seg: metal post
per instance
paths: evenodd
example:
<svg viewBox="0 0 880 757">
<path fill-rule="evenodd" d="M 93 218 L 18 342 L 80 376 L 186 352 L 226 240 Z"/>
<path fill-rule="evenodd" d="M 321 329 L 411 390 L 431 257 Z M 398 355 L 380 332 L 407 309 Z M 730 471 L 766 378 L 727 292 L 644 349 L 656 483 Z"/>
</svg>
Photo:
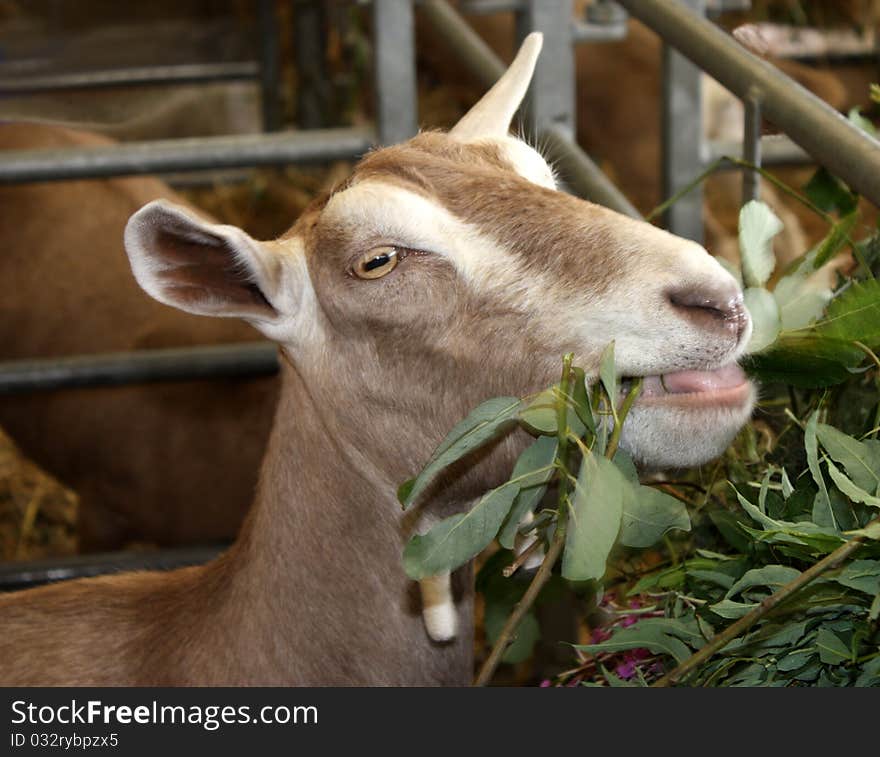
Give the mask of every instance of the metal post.
<svg viewBox="0 0 880 757">
<path fill-rule="evenodd" d="M 525 134 L 531 141 L 545 128 L 554 127 L 573 138 L 575 131 L 575 71 L 573 54 L 572 13 L 572 0 L 559 0 L 550 4 L 544 0 L 525 0 L 522 9 L 516 13 L 518 43 L 531 31 L 541 31 L 544 36 L 542 51 L 537 63 L 529 91 L 525 115 L 522 121 Z"/>
<path fill-rule="evenodd" d="M 260 58 L 261 97 L 263 125 L 264 131 L 275 131 L 281 128 L 282 119 L 279 87 L 280 77 L 278 28 L 275 5 L 275 0 L 259 0 L 259 34 L 258 47 Z"/>
<path fill-rule="evenodd" d="M 664 198 L 671 197 L 699 175 L 703 169 L 702 143 L 703 137 L 702 115 L 701 70 L 664 42 L 662 70 L 662 184 Z M 702 243 L 704 234 L 702 210 L 703 202 L 702 187 L 697 187 L 670 207 L 665 218 L 666 227 L 673 233 Z M 683 4 L 700 14 L 704 14 L 704 0 L 683 0 Z"/>
<path fill-rule="evenodd" d="M 298 0 L 294 5 L 295 56 L 297 75 L 297 123 L 300 128 L 310 129 L 328 126 L 329 95 L 325 54 L 325 33 L 326 11 L 324 4 L 311 1 Z"/>
<path fill-rule="evenodd" d="M 577 195 L 634 217 L 640 217 L 638 212 L 574 141 L 569 128 L 551 125 L 537 134 L 538 142 L 546 147 L 552 158 L 556 160 L 562 174 L 570 189 Z M 423 0 L 421 12 L 437 37 L 454 51 L 462 65 L 482 87 L 487 88 L 494 84 L 506 69 L 498 57 L 446 0 Z"/>
<path fill-rule="evenodd" d="M 761 104 L 758 94 L 753 92 L 743 99 L 744 111 L 743 159 L 756 166 L 761 166 L 761 127 L 762 123 Z M 745 204 L 752 200 L 758 200 L 760 195 L 760 174 L 755 170 L 744 170 L 742 176 L 743 188 L 742 203 Z"/>
<path fill-rule="evenodd" d="M 821 164 L 875 204 L 880 204 L 880 143 L 849 122 L 827 104 L 768 63 L 751 54 L 729 35 L 707 20 L 692 12 L 684 3 L 667 0 L 617 0 L 634 16 L 651 28 L 738 97 L 744 98 L 753 87 L 761 92 L 763 116 L 784 131 Z"/>
<path fill-rule="evenodd" d="M 414 19 L 412 0 L 373 0 L 373 38 L 374 72 L 376 95 L 376 121 L 379 142 L 386 145 L 398 143 L 411 137 L 417 132 L 417 94 L 415 68 Z"/>
</svg>

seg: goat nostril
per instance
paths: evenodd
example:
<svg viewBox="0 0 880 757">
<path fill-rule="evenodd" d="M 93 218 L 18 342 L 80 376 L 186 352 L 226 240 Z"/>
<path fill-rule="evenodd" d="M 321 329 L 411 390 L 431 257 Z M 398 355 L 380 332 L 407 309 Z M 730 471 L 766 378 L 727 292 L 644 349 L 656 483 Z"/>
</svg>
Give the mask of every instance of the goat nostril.
<svg viewBox="0 0 880 757">
<path fill-rule="evenodd" d="M 702 327 L 733 332 L 738 339 L 745 330 L 748 320 L 741 293 L 737 291 L 714 292 L 710 289 L 693 287 L 687 287 L 668 291 L 668 300 L 681 314 Z"/>
</svg>

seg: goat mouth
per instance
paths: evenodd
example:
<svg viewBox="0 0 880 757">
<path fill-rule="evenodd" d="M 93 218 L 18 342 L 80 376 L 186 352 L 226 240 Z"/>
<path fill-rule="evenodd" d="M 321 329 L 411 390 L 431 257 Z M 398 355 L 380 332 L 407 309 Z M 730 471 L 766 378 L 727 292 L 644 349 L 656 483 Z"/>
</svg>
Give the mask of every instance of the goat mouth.
<svg viewBox="0 0 880 757">
<path fill-rule="evenodd" d="M 636 404 L 645 406 L 670 405 L 689 408 L 702 407 L 727 407 L 741 406 L 750 401 L 752 396 L 752 384 L 738 364 L 732 363 L 712 370 L 688 370 L 643 377 L 642 388 Z M 624 392 L 627 385 L 631 380 L 624 382 Z"/>
</svg>

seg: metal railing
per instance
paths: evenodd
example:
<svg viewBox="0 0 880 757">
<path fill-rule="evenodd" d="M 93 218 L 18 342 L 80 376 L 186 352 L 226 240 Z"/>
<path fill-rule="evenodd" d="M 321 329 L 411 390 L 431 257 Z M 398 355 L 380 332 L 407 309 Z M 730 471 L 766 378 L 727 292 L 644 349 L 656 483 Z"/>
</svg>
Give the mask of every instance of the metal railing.
<svg viewBox="0 0 880 757">
<path fill-rule="evenodd" d="M 536 29 L 545 33 L 545 43 L 530 91 L 523 129 L 546 145 L 575 193 L 635 217 L 637 210 L 576 143 L 573 45 L 618 39 L 626 33 L 627 12 L 657 32 L 664 40 L 663 174 L 665 196 L 673 195 L 720 155 L 741 154 L 754 163 L 794 163 L 815 159 L 874 202 L 880 205 L 880 144 L 770 65 L 753 56 L 706 18 L 706 12 L 744 5 L 744 0 L 623 0 L 598 3 L 586 19 L 572 20 L 572 0 L 462 0 L 461 7 L 470 12 L 514 11 L 518 38 Z M 323 129 L 242 136 L 165 140 L 94 149 L 0 152 L 0 183 L 64 180 L 173 171 L 267 165 L 356 157 L 373 145 L 393 143 L 410 137 L 416 130 L 416 98 L 413 0 L 373 0 L 374 66 L 376 96 L 375 125 L 369 128 Z M 250 344 L 0 363 L 0 393 L 152 381 L 267 374 L 277 369 L 276 349 L 268 343 Z M 500 59 L 445 0 L 421 0 L 420 7 L 432 30 L 483 87 L 491 86 L 505 68 Z M 704 70 L 745 102 L 744 144 L 703 142 L 699 91 Z M 264 123 L 278 124 L 277 30 L 269 1 L 261 0 L 260 14 Z M 666 223 L 673 232 L 699 240 L 702 236 L 702 199 L 698 190 L 672 206 Z M 760 138 L 760 118 L 768 118 L 791 138 Z M 746 173 L 743 197 L 756 196 L 757 181 Z M 182 71 L 167 76 L 183 78 Z"/>
</svg>

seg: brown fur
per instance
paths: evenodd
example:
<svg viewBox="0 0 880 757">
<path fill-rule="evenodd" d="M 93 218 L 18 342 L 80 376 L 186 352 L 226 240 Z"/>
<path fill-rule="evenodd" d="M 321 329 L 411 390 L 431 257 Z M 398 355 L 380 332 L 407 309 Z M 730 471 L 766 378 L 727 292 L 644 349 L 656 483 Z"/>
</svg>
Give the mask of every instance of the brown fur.
<svg viewBox="0 0 880 757">
<path fill-rule="evenodd" d="M 177 544 L 232 538 L 253 495 L 259 463 L 268 434 L 278 384 L 273 378 L 249 381 L 201 381 L 0 396 L 0 423 L 32 458 L 79 493 L 82 500 L 81 540 L 86 550 L 115 548 L 130 540 Z M 19 185 L 0 188 L 0 238 L 4 248 L 0 263 L 0 342 L 4 360 L 247 341 L 261 338 L 251 327 L 237 321 L 197 318 L 162 306 L 147 297 L 133 281 L 122 243 L 123 228 L 132 211 L 160 196 L 183 202 L 168 186 L 152 177 Z M 102 137 L 55 127 L 15 123 L 0 125 L 0 149 L 40 149 L 101 146 L 109 143 Z"/>
<path fill-rule="evenodd" d="M 343 684 L 465 684 L 471 675 L 474 590 L 468 566 L 457 574 L 458 637 L 445 644 L 430 641 L 401 562 L 402 546 L 414 532 L 443 516 L 464 510 L 478 494 L 501 483 L 530 436 L 513 433 L 445 473 L 404 516 L 395 495 L 398 484 L 421 467 L 448 429 L 478 403 L 492 396 L 529 395 L 558 380 L 559 356 L 571 350 L 595 378 L 598 354 L 611 340 L 621 340 L 617 370 L 680 370 L 728 365 L 740 352 L 748 333 L 699 323 L 672 294 L 685 292 L 700 310 L 708 300 L 719 317 L 742 312 L 741 296 L 733 279 L 698 246 L 573 197 L 538 186 L 503 165 L 502 149 L 464 148 L 447 135 L 429 134 L 367 157 L 340 195 L 314 204 L 283 239 L 263 244 L 201 221 L 166 203 L 153 203 L 138 212 L 126 229 L 126 245 L 138 283 L 161 302 L 211 313 L 234 313 L 253 302 L 241 290 L 256 283 L 270 308 L 243 313 L 280 343 L 286 359 L 280 399 L 254 505 L 237 543 L 221 559 L 198 569 L 87 580 L 0 599 L 0 679 L 6 683 Z M 664 438 L 669 427 L 690 429 L 720 450 L 751 411 L 751 389 L 736 409 L 699 404 L 693 411 L 641 408 L 642 441 L 666 451 L 666 462 L 677 460 Z M 389 181 L 417 189 L 432 200 L 426 223 L 437 222 L 431 250 L 413 250 L 384 278 L 364 282 L 352 274 L 352 262 L 379 244 L 406 247 L 406 235 L 418 235 L 415 218 L 388 232 L 389 214 L 422 213 L 422 197 L 398 196 L 396 187 L 377 190 Z M 212 283 L 220 274 L 222 301 L 188 296 L 197 281 Z M 465 263 L 480 254 L 493 261 L 481 280 L 464 274 Z M 377 195 L 392 205 L 368 210 Z M 96 639 L 109 654 L 95 658 Z M 651 333 L 636 332 L 647 319 Z"/>
<path fill-rule="evenodd" d="M 394 495 L 397 484 L 418 469 L 448 428 L 480 401 L 494 395 L 532 392 L 554 380 L 565 344 L 544 337 L 532 312 L 497 303 L 458 283 L 449 263 L 433 256 L 401 263 L 401 273 L 378 287 L 352 278 L 346 269 L 357 242 L 345 229 L 324 221 L 319 202 L 297 222 L 292 232 L 303 238 L 323 329 L 320 347 L 290 357 L 255 505 L 235 547 L 210 565 L 163 574 L 140 574 L 78 581 L 0 598 L 0 680 L 6 684 L 465 684 L 471 675 L 473 591 L 469 567 L 456 576 L 461 633 L 450 643 L 431 642 L 424 630 L 414 587 L 401 568 L 401 547 L 422 517 L 436 518 L 459 510 L 476 494 L 502 481 L 525 439 L 512 436 L 477 456 L 466 475 L 458 467 L 435 486 L 426 502 L 402 520 Z M 518 251 L 525 272 L 541 263 L 557 282 L 574 275 L 576 259 L 611 259 L 634 232 L 655 237 L 651 252 L 659 255 L 668 235 L 560 193 L 538 187 L 469 150 L 459 150 L 444 135 L 425 135 L 404 146 L 372 154 L 355 174 L 353 183 L 389 176 L 421 175 L 424 189 L 501 242 L 514 242 L 516 233 L 532 235 L 531 260 L 525 247 Z M 609 245 L 594 249 L 588 242 L 590 225 L 607 230 Z M 201 254 L 164 240 L 177 265 L 184 254 Z M 503 215 L 524 215 L 516 231 L 505 230 Z M 595 277 L 582 265 L 578 285 L 589 290 Z M 457 199 L 460 192 L 476 201 L 471 207 Z"/>
</svg>

